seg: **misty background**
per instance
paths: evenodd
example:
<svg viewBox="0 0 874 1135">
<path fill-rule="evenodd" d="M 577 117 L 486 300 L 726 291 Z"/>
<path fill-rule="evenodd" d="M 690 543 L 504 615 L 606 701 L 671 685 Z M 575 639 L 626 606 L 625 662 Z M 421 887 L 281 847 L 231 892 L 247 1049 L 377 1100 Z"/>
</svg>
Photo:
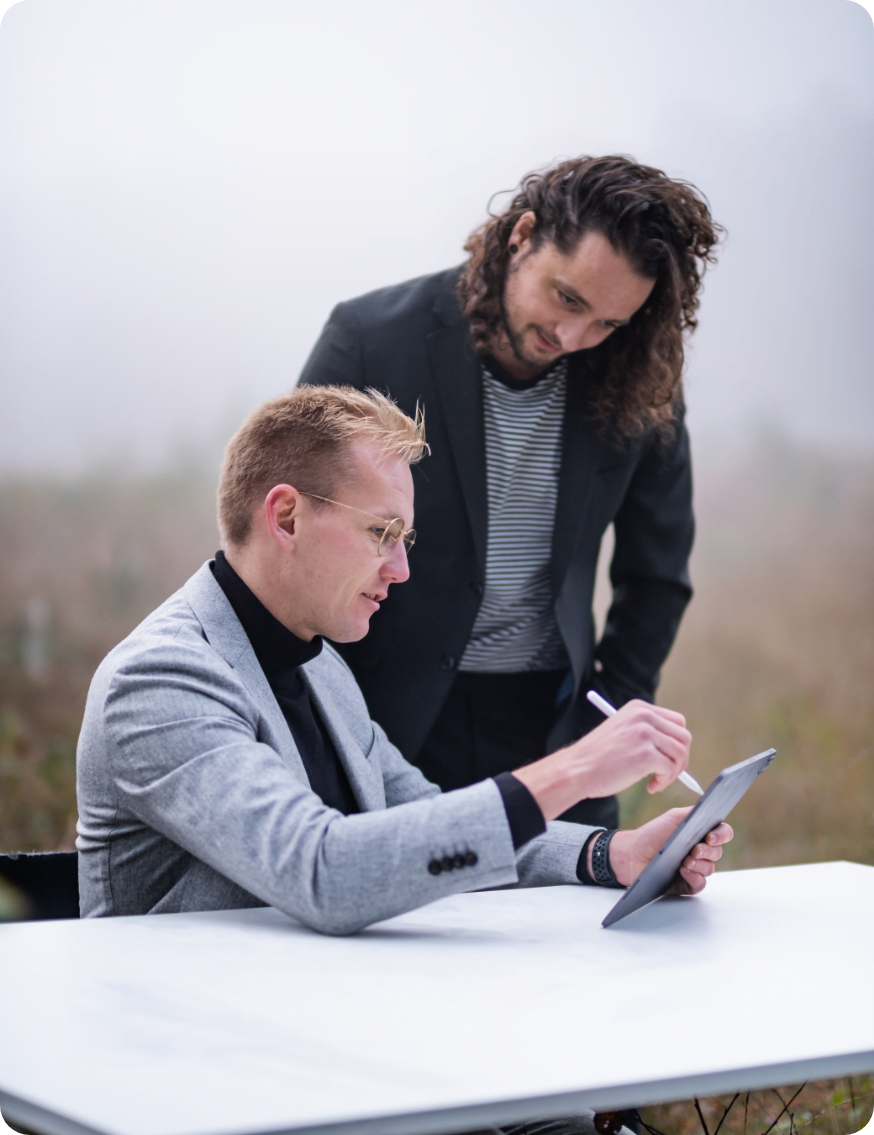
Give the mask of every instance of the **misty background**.
<svg viewBox="0 0 874 1135">
<path fill-rule="evenodd" d="M 874 30 L 866 10 L 848 0 L 621 0 L 445 0 L 439 5 L 271 0 L 24 0 L 5 13 L 0 37 L 0 471 L 70 472 L 107 457 L 154 468 L 181 447 L 219 448 L 246 409 L 292 385 L 331 307 L 343 298 L 461 262 L 464 237 L 484 219 L 491 194 L 514 186 L 526 171 L 578 153 L 626 153 L 700 186 L 728 234 L 719 265 L 708 277 L 687 375 L 690 414 L 695 436 L 740 435 L 764 419 L 793 437 L 864 449 L 874 442 L 874 341 L 870 332 L 874 281 Z"/>
<path fill-rule="evenodd" d="M 23 0 L 5 12 L 0 35 L 0 848 L 71 846 L 75 816 L 74 749 L 87 684 L 99 658 L 217 547 L 212 498 L 222 447 L 249 408 L 291 388 L 332 306 L 342 299 L 461 262 L 466 235 L 525 173 L 568 155 L 625 153 L 700 187 L 727 233 L 718 266 L 708 273 L 686 376 L 700 530 L 692 567 L 696 594 L 665 672 L 659 698 L 686 712 L 696 737 L 692 768 L 704 782 L 721 767 L 774 743 L 781 757 L 738 812 L 735 866 L 841 857 L 874 863 L 874 238 L 874 26 L 863 6 L 846 0 L 449 0 L 440 3 L 261 0 Z M 626 825 L 665 805 L 631 790 L 622 800 Z M 602 571 L 598 605 L 602 615 L 610 593 Z"/>
</svg>

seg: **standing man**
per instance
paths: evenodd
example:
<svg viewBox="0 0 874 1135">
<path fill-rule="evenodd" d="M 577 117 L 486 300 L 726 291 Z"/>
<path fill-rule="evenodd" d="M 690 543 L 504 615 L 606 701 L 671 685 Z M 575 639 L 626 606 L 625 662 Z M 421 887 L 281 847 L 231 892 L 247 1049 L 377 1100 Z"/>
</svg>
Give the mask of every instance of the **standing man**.
<svg viewBox="0 0 874 1135">
<path fill-rule="evenodd" d="M 584 695 L 593 686 L 617 706 L 637 697 L 651 701 L 691 591 L 687 567 L 693 536 L 690 463 L 681 387 L 684 333 L 694 330 L 701 280 L 719 233 L 696 189 L 623 157 L 583 158 L 525 177 L 507 210 L 470 235 L 465 265 L 365 295 L 336 306 L 302 373 L 301 383 L 385 389 L 409 415 L 424 407 L 433 457 L 416 481 L 416 503 L 421 537 L 411 581 L 382 605 L 366 639 L 339 647 L 366 696 L 371 713 L 409 760 L 447 791 L 532 761 L 588 732 L 601 720 Z M 613 600 L 602 639 L 595 641 L 592 602 L 600 541 L 611 522 L 616 535 L 611 570 Z M 616 828 L 618 803 L 611 797 L 577 803 L 562 818 Z"/>
</svg>

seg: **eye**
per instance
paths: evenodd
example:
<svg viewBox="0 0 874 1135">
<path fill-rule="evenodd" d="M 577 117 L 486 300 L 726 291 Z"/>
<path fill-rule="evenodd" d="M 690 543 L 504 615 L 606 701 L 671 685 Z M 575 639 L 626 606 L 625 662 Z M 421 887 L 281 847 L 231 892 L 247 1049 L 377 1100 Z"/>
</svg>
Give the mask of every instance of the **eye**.
<svg viewBox="0 0 874 1135">
<path fill-rule="evenodd" d="M 371 527 L 370 530 L 377 540 L 381 540 L 386 530 L 384 527 Z"/>
<path fill-rule="evenodd" d="M 576 301 L 574 298 L 559 290 L 557 293 L 561 302 L 565 306 L 572 307 L 576 307 Z"/>
</svg>

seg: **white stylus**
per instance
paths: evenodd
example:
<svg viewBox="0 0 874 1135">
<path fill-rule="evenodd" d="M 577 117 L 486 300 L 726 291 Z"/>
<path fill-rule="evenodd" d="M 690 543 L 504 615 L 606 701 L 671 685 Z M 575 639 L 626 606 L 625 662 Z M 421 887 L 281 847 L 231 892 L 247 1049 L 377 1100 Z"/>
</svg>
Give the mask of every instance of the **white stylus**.
<svg viewBox="0 0 874 1135">
<path fill-rule="evenodd" d="M 617 710 L 599 694 L 593 690 L 589 690 L 586 695 L 587 699 L 603 713 L 607 716 L 612 716 L 616 714 Z M 699 795 L 703 795 L 704 791 L 693 777 L 687 772 L 684 771 L 679 774 L 678 779 L 685 785 Z"/>
</svg>

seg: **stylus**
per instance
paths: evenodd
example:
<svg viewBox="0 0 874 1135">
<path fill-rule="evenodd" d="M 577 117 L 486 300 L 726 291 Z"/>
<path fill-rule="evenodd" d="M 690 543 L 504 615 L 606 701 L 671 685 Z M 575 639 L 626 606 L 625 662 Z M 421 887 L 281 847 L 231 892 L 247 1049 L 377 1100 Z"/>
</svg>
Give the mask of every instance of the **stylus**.
<svg viewBox="0 0 874 1135">
<path fill-rule="evenodd" d="M 603 713 L 607 716 L 612 716 L 616 714 L 617 710 L 599 694 L 593 690 L 589 690 L 586 695 L 587 699 Z M 684 771 L 679 774 L 678 779 L 685 785 L 699 795 L 703 795 L 704 791 L 693 777 L 688 773 Z"/>
</svg>

